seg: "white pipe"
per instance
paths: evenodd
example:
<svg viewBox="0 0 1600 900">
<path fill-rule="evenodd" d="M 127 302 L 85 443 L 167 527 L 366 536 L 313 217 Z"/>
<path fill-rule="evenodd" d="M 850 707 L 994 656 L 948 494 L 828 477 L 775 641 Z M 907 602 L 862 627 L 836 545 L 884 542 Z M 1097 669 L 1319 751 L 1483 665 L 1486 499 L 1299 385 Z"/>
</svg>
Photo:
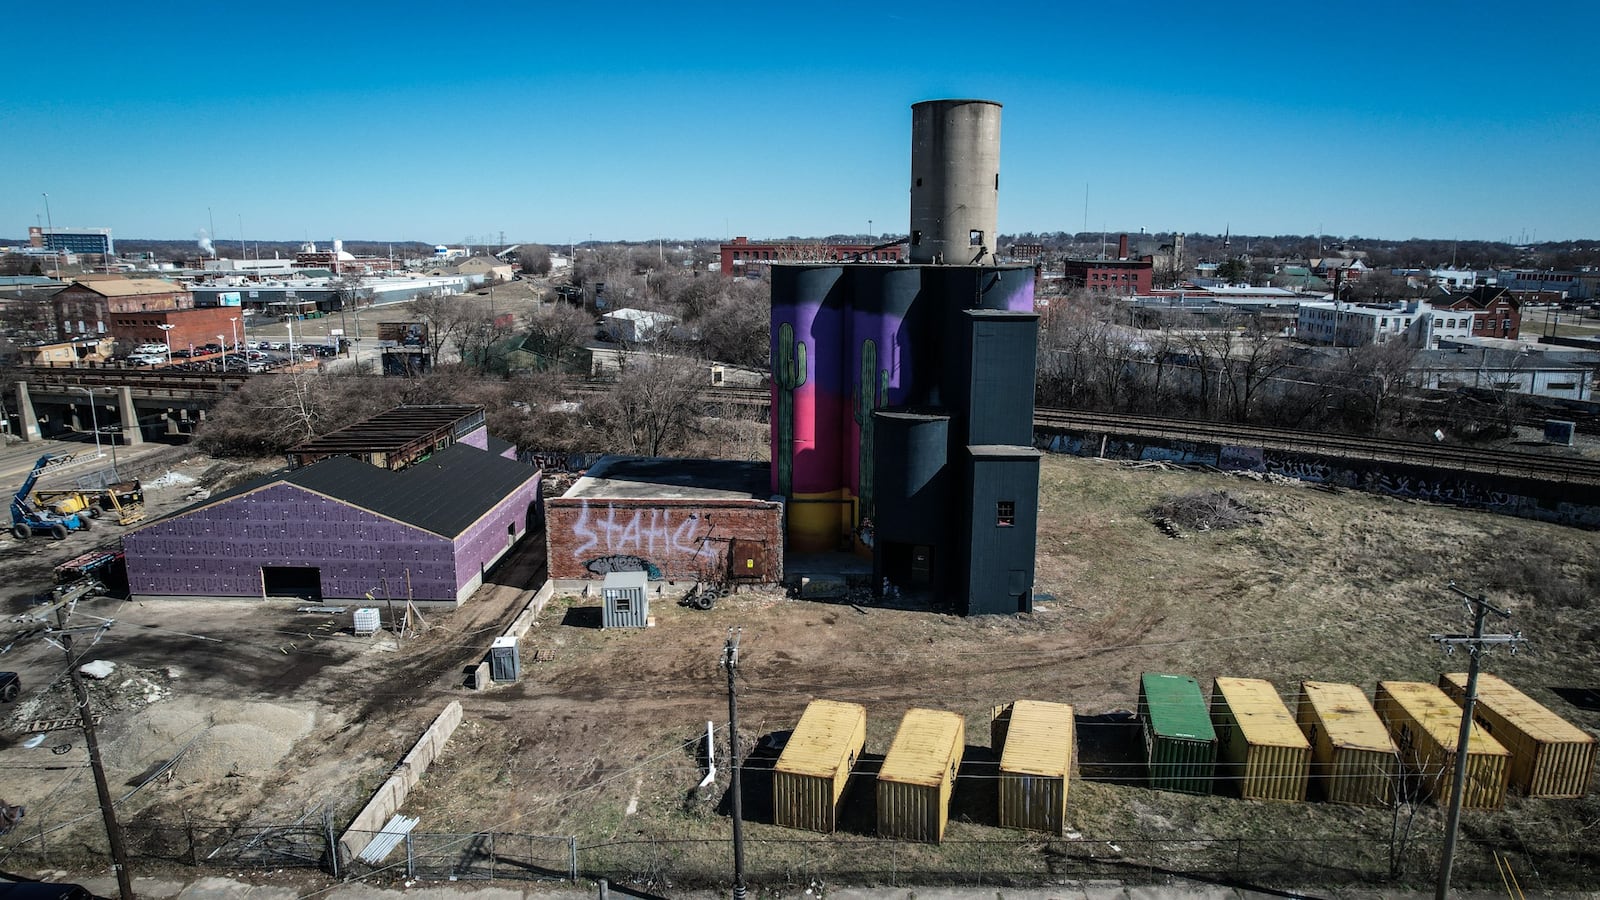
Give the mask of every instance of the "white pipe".
<svg viewBox="0 0 1600 900">
<path fill-rule="evenodd" d="M 698 787 L 702 790 L 715 780 L 717 773 L 714 755 L 714 744 L 713 723 L 708 719 L 707 724 L 707 734 L 706 738 L 707 748 L 708 772 Z"/>
</svg>

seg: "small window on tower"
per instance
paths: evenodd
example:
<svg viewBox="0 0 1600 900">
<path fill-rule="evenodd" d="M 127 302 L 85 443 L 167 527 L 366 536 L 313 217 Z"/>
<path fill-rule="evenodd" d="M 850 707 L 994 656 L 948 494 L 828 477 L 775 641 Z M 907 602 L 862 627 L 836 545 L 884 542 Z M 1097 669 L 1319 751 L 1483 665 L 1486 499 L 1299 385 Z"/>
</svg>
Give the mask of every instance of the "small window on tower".
<svg viewBox="0 0 1600 900">
<path fill-rule="evenodd" d="M 921 242 L 922 232 L 919 230 L 913 230 L 911 234 L 911 244 L 914 246 L 919 246 Z"/>
<path fill-rule="evenodd" d="M 997 501 L 997 527 L 1014 527 L 1015 523 L 1015 501 Z"/>
<path fill-rule="evenodd" d="M 969 233 L 969 246 L 983 246 L 983 231 L 979 230 L 971 230 Z"/>
</svg>

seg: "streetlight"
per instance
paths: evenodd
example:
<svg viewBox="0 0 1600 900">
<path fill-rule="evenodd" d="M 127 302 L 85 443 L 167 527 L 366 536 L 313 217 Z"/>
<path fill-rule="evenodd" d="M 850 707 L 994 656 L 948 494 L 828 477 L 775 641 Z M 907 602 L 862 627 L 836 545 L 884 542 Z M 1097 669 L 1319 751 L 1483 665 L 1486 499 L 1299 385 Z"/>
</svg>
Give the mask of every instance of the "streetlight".
<svg viewBox="0 0 1600 900">
<path fill-rule="evenodd" d="M 170 342 L 170 333 L 176 326 L 170 323 L 166 323 L 155 326 L 164 332 L 164 345 L 167 349 L 167 364 L 172 366 L 172 354 Z"/>
<path fill-rule="evenodd" d="M 86 393 L 89 397 L 91 408 L 91 421 L 95 436 L 96 456 L 98 460 L 102 455 L 100 432 L 98 423 L 94 389 L 80 386 L 72 386 L 73 390 Z M 113 479 L 119 478 L 117 471 L 117 465 L 115 449 L 116 443 L 112 440 Z"/>
<path fill-rule="evenodd" d="M 226 344 L 224 347 L 222 354 L 222 371 L 226 373 L 227 367 L 227 359 L 228 357 Z M 218 333 L 217 338 L 219 344 L 223 344 L 227 336 Z"/>
<path fill-rule="evenodd" d="M 230 332 L 232 336 L 232 347 L 236 355 L 241 354 L 241 349 L 239 342 L 238 327 L 242 317 L 230 317 Z M 226 353 L 224 353 L 224 369 L 226 369 Z"/>
</svg>

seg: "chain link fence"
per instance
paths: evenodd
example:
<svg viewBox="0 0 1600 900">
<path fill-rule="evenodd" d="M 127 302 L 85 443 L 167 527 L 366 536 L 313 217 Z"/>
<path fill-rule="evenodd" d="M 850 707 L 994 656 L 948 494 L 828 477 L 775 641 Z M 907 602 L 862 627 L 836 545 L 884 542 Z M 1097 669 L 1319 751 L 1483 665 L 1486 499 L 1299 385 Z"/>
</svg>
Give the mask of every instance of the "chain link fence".
<svg viewBox="0 0 1600 900">
<path fill-rule="evenodd" d="M 763 888 L 802 888 L 814 885 L 1043 887 L 1083 880 L 1113 880 L 1142 884 L 1189 880 L 1244 886 L 1290 887 L 1323 884 L 1417 889 L 1431 885 L 1438 869 L 1442 841 L 1436 838 L 1268 839 L 1250 838 L 1120 839 L 1067 839 L 1022 834 L 995 840 L 947 840 L 939 846 L 854 836 L 746 840 L 746 881 Z M 726 885 L 732 880 L 733 858 L 731 840 L 628 840 L 581 844 L 575 837 L 501 832 L 466 834 L 413 832 L 395 841 L 393 849 L 377 863 L 333 859 L 335 833 L 328 822 L 261 825 L 137 821 L 125 826 L 127 847 L 134 859 L 157 859 L 199 867 L 262 868 L 316 868 L 348 878 L 383 874 L 428 880 L 572 881 L 600 879 L 657 893 Z M 1508 870 L 1527 892 L 1584 889 L 1600 882 L 1600 845 L 1576 841 L 1529 844 L 1509 839 L 1495 842 L 1463 840 L 1457 849 L 1453 882 L 1458 886 L 1500 887 Z M 12 855 L 48 864 L 51 854 L 32 841 L 12 849 Z"/>
</svg>

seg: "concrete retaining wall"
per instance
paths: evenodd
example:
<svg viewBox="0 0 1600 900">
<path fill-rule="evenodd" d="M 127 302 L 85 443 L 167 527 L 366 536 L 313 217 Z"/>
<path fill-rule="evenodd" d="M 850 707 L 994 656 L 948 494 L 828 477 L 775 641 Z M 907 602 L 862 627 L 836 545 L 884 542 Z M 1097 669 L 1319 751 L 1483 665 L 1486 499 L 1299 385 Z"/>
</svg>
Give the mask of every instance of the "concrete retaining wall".
<svg viewBox="0 0 1600 900">
<path fill-rule="evenodd" d="M 553 595 L 555 586 L 552 581 L 547 580 L 537 591 L 532 594 L 525 607 L 501 636 L 515 638 L 519 643 L 531 627 L 547 602 Z M 484 690 L 490 686 L 490 665 L 487 650 L 484 659 L 472 669 L 472 686 L 474 690 Z"/>
<path fill-rule="evenodd" d="M 432 761 L 437 758 L 464 716 L 459 701 L 451 701 L 428 727 L 363 809 L 354 818 L 339 839 L 341 863 L 357 856 L 404 803 L 410 789 L 416 785 Z"/>
</svg>

